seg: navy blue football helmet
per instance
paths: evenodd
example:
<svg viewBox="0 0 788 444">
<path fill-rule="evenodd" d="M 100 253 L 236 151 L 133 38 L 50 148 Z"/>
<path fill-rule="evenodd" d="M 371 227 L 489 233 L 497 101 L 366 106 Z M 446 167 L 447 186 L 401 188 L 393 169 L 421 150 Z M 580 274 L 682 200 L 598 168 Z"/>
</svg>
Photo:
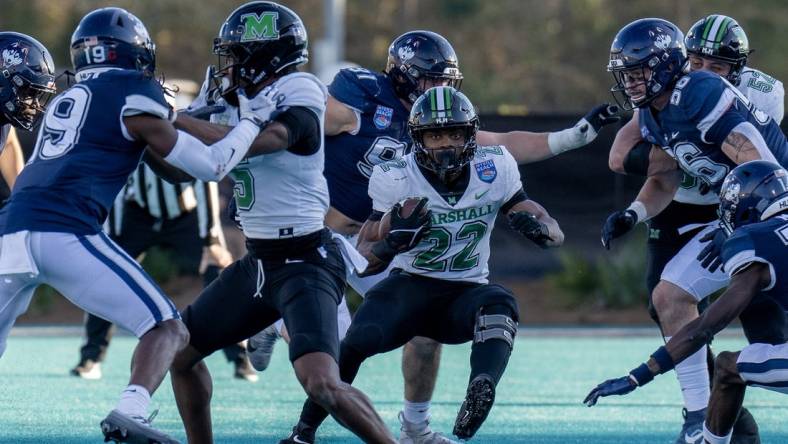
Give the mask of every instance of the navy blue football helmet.
<svg viewBox="0 0 788 444">
<path fill-rule="evenodd" d="M 33 38 L 24 34 L 13 32 L 0 32 L 0 54 L 2 58 L 2 66 L 0 78 L 0 124 L 9 123 L 16 127 L 27 130 L 33 128 L 43 116 L 46 106 L 56 92 L 53 60 L 48 50 L 39 42 Z"/>
<path fill-rule="evenodd" d="M 442 79 L 448 80 L 446 85 L 459 89 L 463 78 L 459 68 L 457 55 L 449 42 L 442 36 L 436 33 L 428 31 L 410 31 L 396 38 L 389 47 L 387 64 L 384 71 L 393 83 L 396 95 L 410 103 L 414 103 L 426 90 L 423 84 L 423 79 L 437 80 Z"/>
<path fill-rule="evenodd" d="M 214 80 L 219 86 L 222 97 L 232 105 L 237 105 L 236 89 L 242 88 L 251 94 L 257 86 L 288 69 L 307 63 L 308 59 L 308 38 L 306 29 L 300 17 L 291 9 L 273 2 L 263 1 L 253 1 L 240 6 L 228 16 L 213 43 L 213 51 L 219 58 L 218 68 L 214 72 Z"/>
<path fill-rule="evenodd" d="M 762 160 L 757 160 L 742 164 L 733 169 L 724 180 L 720 193 L 720 203 L 719 212 L 721 225 L 729 235 L 737 228 L 741 226 L 765 220 L 775 215 L 788 210 L 788 172 L 778 164 Z"/>
<path fill-rule="evenodd" d="M 731 69 L 726 77 L 733 85 L 738 85 L 740 81 L 740 75 L 747 62 L 748 57 L 751 52 L 746 34 L 737 21 L 725 15 L 713 14 L 703 18 L 694 24 L 688 32 L 685 41 L 687 53 L 731 64 Z"/>
<path fill-rule="evenodd" d="M 627 25 L 618 32 L 611 46 L 607 70 L 612 73 L 616 83 L 611 90 L 616 101 L 625 109 L 647 106 L 652 100 L 670 88 L 684 72 L 687 60 L 683 34 L 680 29 L 667 20 L 656 18 L 638 19 Z M 626 94 L 625 80 L 634 70 L 645 83 L 646 90 L 644 96 L 632 97 Z"/>
<path fill-rule="evenodd" d="M 78 72 L 84 69 L 98 67 L 114 67 L 145 72 L 152 75 L 155 70 L 155 47 L 144 24 L 135 16 L 124 9 L 115 7 L 108 7 L 95 10 L 84 16 L 78 25 L 72 36 L 70 53 L 73 67 Z"/>
</svg>

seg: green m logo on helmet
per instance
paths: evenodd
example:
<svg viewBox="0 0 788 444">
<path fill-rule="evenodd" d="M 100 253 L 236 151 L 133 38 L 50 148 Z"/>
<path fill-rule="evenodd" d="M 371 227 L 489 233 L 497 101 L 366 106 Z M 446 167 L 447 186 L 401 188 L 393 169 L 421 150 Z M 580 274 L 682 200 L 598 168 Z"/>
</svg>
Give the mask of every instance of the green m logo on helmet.
<svg viewBox="0 0 788 444">
<path fill-rule="evenodd" d="M 264 12 L 259 15 L 255 13 L 249 13 L 241 15 L 241 19 L 245 28 L 240 40 L 242 42 L 264 40 L 274 40 L 279 38 L 279 33 L 277 25 L 278 17 L 278 12 L 271 11 L 269 12 Z"/>
</svg>

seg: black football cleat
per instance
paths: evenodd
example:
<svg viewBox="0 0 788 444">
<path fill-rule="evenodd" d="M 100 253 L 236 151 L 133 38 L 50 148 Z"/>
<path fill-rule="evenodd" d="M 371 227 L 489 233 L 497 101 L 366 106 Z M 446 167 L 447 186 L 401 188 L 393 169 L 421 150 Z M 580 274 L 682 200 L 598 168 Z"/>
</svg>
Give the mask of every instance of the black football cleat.
<svg viewBox="0 0 788 444">
<path fill-rule="evenodd" d="M 315 429 L 299 421 L 299 422 L 293 429 L 292 433 L 286 438 L 279 441 L 279 444 L 315 444 Z"/>
<path fill-rule="evenodd" d="M 495 397 L 495 384 L 493 378 L 486 374 L 480 374 L 471 381 L 468 387 L 465 399 L 458 413 L 453 431 L 454 435 L 461 439 L 466 440 L 474 436 L 487 417 L 493 405 Z"/>
<path fill-rule="evenodd" d="M 178 441 L 155 429 L 151 425 L 152 420 L 156 415 L 158 411 L 154 411 L 152 415 L 148 418 L 144 418 L 125 414 L 117 410 L 112 410 L 109 414 L 100 424 L 105 443 L 111 441 L 117 443 L 144 444 L 180 444 Z"/>
</svg>

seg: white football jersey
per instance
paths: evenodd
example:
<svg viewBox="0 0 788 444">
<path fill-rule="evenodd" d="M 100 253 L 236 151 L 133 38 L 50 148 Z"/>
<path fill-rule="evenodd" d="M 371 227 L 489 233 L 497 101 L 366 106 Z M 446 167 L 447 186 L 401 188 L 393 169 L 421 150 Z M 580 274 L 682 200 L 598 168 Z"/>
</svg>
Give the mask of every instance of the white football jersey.
<svg viewBox="0 0 788 444">
<path fill-rule="evenodd" d="M 323 175 L 324 159 L 322 136 L 320 150 L 313 155 L 299 155 L 286 150 L 245 159 L 229 173 L 235 183 L 234 192 L 242 229 L 247 238 L 272 239 L 305 235 L 322 229 L 329 202 L 327 182 Z M 315 112 L 319 119 L 321 136 L 324 130 L 324 120 L 327 97 L 327 89 L 314 75 L 300 72 L 286 75 L 273 84 L 283 97 L 278 107 L 301 106 L 306 107 Z M 228 105 L 226 112 L 211 116 L 211 122 L 229 126 L 238 124 L 238 110 Z"/>
<path fill-rule="evenodd" d="M 375 166 L 369 184 L 369 194 L 373 201 L 373 210 L 387 212 L 396 203 L 410 197 L 428 197 L 427 208 L 432 211 L 432 228 L 417 247 L 394 258 L 393 266 L 411 273 L 445 280 L 487 283 L 490 235 L 500 208 L 523 187 L 516 162 L 509 152 L 502 146 L 479 146 L 470 165 L 470 180 L 464 194 L 453 203 L 447 202 L 432 186 L 420 171 L 412 153 L 400 159 Z"/>
<path fill-rule="evenodd" d="M 739 84 L 737 88 L 754 106 L 767 114 L 779 124 L 782 120 L 784 115 L 784 88 L 782 82 L 753 68 L 745 67 L 742 71 Z M 696 180 L 685 175 L 685 180 L 692 180 L 695 184 L 689 187 L 680 187 L 673 199 L 679 202 L 700 205 L 710 205 L 719 203 L 718 196 L 714 193 L 701 194 Z"/>
</svg>

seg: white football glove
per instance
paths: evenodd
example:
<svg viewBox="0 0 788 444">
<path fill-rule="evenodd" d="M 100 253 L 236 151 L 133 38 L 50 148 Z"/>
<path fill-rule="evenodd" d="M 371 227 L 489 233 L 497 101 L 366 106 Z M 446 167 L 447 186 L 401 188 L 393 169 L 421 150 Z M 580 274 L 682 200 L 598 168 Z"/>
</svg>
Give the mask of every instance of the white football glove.
<svg viewBox="0 0 788 444">
<path fill-rule="evenodd" d="M 261 127 L 265 126 L 271 119 L 272 114 L 277 110 L 277 99 L 279 96 L 279 90 L 272 86 L 269 86 L 253 98 L 248 99 L 242 89 L 238 88 L 237 93 L 239 104 L 239 116 L 241 120 L 246 119 L 251 121 Z"/>
</svg>

